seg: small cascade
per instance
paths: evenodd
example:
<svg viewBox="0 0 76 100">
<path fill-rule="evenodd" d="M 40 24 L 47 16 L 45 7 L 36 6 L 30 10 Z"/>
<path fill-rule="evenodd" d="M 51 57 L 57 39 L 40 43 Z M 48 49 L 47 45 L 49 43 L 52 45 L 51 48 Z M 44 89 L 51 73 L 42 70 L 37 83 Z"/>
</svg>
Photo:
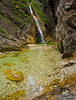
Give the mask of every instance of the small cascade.
<svg viewBox="0 0 76 100">
<path fill-rule="evenodd" d="M 40 34 L 41 40 L 40 42 L 42 43 L 46 43 L 45 39 L 44 38 L 43 33 L 41 29 L 38 21 L 34 15 L 33 16 L 33 11 L 30 5 L 29 4 L 29 8 L 32 15 L 36 23 Z"/>
</svg>

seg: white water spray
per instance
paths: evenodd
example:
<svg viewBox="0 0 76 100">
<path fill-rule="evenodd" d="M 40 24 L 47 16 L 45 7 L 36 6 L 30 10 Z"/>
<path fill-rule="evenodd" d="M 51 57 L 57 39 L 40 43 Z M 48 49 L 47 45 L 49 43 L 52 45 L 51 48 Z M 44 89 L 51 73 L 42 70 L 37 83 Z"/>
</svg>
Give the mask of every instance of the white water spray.
<svg viewBox="0 0 76 100">
<path fill-rule="evenodd" d="M 37 19 L 36 18 L 33 14 L 33 11 L 30 5 L 29 4 L 29 8 L 32 15 L 37 25 L 41 38 L 41 43 L 46 43 L 46 42 L 44 38 L 43 33 L 41 29 Z"/>
</svg>

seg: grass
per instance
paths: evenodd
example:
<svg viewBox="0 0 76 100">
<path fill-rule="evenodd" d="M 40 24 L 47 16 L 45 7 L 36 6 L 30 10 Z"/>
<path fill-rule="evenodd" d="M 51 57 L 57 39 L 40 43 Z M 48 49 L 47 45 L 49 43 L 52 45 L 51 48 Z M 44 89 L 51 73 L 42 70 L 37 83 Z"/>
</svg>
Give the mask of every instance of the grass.
<svg viewBox="0 0 76 100">
<path fill-rule="evenodd" d="M 49 43 L 35 43 L 38 44 L 43 44 L 52 45 L 56 45 L 56 42 L 51 42 Z"/>
</svg>

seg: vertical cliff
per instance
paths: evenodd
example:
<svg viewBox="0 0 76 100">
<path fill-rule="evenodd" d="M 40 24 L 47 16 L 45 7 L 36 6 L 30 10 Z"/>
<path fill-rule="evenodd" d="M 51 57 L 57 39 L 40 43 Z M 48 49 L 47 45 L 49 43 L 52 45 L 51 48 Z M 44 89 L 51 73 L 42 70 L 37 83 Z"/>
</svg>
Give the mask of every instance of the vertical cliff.
<svg viewBox="0 0 76 100">
<path fill-rule="evenodd" d="M 61 52 L 63 53 L 63 57 L 68 57 L 72 55 L 72 54 L 76 49 L 76 1 L 74 0 L 60 0 L 58 6 L 57 5 L 57 9 L 56 13 L 58 22 L 57 21 L 56 33 L 56 37 L 58 45 L 58 46 Z"/>
</svg>

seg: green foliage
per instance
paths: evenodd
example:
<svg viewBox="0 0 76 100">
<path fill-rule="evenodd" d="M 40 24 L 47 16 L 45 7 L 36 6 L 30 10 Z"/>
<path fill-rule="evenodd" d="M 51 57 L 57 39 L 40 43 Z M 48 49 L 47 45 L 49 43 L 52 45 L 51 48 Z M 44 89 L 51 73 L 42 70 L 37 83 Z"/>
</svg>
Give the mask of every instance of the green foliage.
<svg viewBox="0 0 76 100">
<path fill-rule="evenodd" d="M 29 3 L 33 0 L 27 0 L 27 3 Z"/>
<path fill-rule="evenodd" d="M 41 5 L 41 4 L 33 2 L 31 2 L 31 4 L 37 11 L 37 12 L 41 19 L 44 23 L 45 25 L 47 22 L 47 20 L 44 13 L 43 12 L 40 7 Z"/>
<path fill-rule="evenodd" d="M 23 23 L 26 23 L 26 22 L 24 22 L 24 20 L 23 20 L 26 17 L 26 21 L 28 21 L 29 20 L 30 21 L 30 17 L 27 15 L 28 5 L 26 4 L 26 0 L 12 0 L 13 8 L 12 8 L 13 9 L 16 15 L 15 17 L 16 17 L 18 22 L 21 22 L 24 25 Z M 25 25 L 27 25 L 25 24 Z"/>
<path fill-rule="evenodd" d="M 4 18 L 3 15 L 0 14 L 0 18 Z"/>
<path fill-rule="evenodd" d="M 0 18 L 4 18 L 7 22 L 9 25 L 10 23 L 9 19 L 0 14 Z"/>
<path fill-rule="evenodd" d="M 15 17 L 18 19 L 16 20 L 20 22 L 21 20 L 19 17 Z"/>
<path fill-rule="evenodd" d="M 10 23 L 10 21 L 7 17 L 6 20 L 9 25 Z"/>
<path fill-rule="evenodd" d="M 0 32 L 4 33 L 4 30 L 1 28 L 0 27 Z"/>
<path fill-rule="evenodd" d="M 27 25 L 27 22 L 21 24 L 26 25 Z"/>
</svg>

